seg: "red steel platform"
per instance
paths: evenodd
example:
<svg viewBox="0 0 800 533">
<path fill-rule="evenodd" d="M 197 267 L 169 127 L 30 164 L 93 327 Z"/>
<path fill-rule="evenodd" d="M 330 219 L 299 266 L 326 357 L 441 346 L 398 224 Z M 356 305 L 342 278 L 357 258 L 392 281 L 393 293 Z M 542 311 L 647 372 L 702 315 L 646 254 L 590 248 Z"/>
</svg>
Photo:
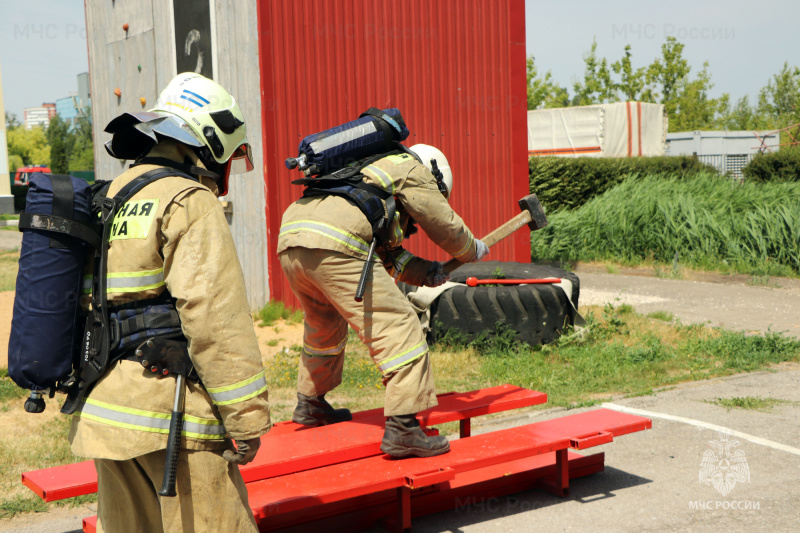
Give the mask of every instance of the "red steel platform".
<svg viewBox="0 0 800 533">
<path fill-rule="evenodd" d="M 470 437 L 471 417 L 545 403 L 546 394 L 508 385 L 468 392 L 439 395 L 439 405 L 417 416 L 424 427 L 460 420 L 460 438 L 452 441 L 450 453 L 436 457 L 393 460 L 379 451 L 384 419 L 381 409 L 354 413 L 353 421 L 317 428 L 307 428 L 291 423 L 278 423 L 264 438 L 256 460 L 240 468 L 248 488 L 250 505 L 261 531 L 357 531 L 380 523 L 390 530 L 409 530 L 413 517 L 480 502 L 487 499 L 539 487 L 561 496 L 568 495 L 569 480 L 603 470 L 603 453 L 587 456 L 571 452 L 611 442 L 616 437 L 652 427 L 649 419 L 605 409 L 596 410 Z M 96 475 L 91 461 L 22 474 L 24 484 L 48 501 L 96 491 Z M 96 517 L 84 519 L 84 531 L 95 532 Z"/>
</svg>

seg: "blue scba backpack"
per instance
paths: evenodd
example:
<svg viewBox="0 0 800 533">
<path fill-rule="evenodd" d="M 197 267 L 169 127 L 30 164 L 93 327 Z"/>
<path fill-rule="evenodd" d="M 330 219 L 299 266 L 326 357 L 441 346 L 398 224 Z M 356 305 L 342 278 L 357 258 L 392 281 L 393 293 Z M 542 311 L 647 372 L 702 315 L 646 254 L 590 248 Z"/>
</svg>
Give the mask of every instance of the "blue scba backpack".
<svg viewBox="0 0 800 533">
<path fill-rule="evenodd" d="M 304 137 L 299 145 L 297 158 L 288 158 L 285 163 L 290 170 L 296 168 L 304 172 L 307 176 L 327 174 L 352 164 L 365 158 L 397 149 L 399 143 L 405 140 L 409 135 L 409 131 L 399 110 L 395 108 L 385 109 L 370 108 L 354 120 L 315 134 Z"/>
<path fill-rule="evenodd" d="M 172 176 L 192 177 L 173 168 L 156 168 L 132 180 L 113 197 L 107 196 L 110 180 L 90 185 L 82 179 L 63 175 L 34 173 L 30 179 L 25 211 L 20 215 L 19 229 L 23 232 L 8 354 L 8 374 L 18 386 L 32 391 L 24 406 L 27 412 L 43 412 L 44 406 L 43 394 L 49 390 L 51 398 L 57 390 L 68 394 L 62 413 L 71 414 L 121 350 L 139 339 L 141 335 L 171 334 L 180 330 L 179 320 L 166 301 L 143 301 L 143 307 L 134 309 L 108 307 L 106 281 L 108 242 L 114 217 L 121 206 L 143 187 L 159 179 Z M 92 265 L 91 289 L 85 286 L 84 272 L 87 265 Z M 85 312 L 80 304 L 83 293 L 90 297 L 91 309 Z"/>
<path fill-rule="evenodd" d="M 83 273 L 88 251 L 100 245 L 100 235 L 91 218 L 92 187 L 84 180 L 70 176 L 34 173 L 29 182 L 25 211 L 20 216 L 20 229 L 23 233 L 8 353 L 10 378 L 22 388 L 40 391 L 54 387 L 68 376 L 76 363 L 75 359 L 82 332 L 80 305 Z"/>
</svg>

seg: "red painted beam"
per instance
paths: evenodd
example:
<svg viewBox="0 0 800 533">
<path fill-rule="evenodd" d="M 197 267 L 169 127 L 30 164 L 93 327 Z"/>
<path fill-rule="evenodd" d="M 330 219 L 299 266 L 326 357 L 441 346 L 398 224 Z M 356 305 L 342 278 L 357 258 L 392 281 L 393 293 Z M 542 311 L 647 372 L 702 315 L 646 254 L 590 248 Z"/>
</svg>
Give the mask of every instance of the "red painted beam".
<svg viewBox="0 0 800 533">
<path fill-rule="evenodd" d="M 415 472 L 425 472 L 437 469 L 452 470 L 458 476 L 465 472 L 489 467 L 552 451 L 569 449 L 575 440 L 601 433 L 620 435 L 645 429 L 651 426 L 650 420 L 640 417 L 603 409 L 598 410 L 451 441 L 451 452 L 443 456 L 392 461 L 386 456 L 378 456 L 328 466 L 323 469 L 296 473 L 289 476 L 262 480 L 248 484 L 251 505 L 260 520 L 317 506 L 344 501 L 371 493 L 397 488 L 404 485 L 405 479 L 413 476 Z M 586 445 L 599 444 L 601 440 L 587 440 Z"/>
<path fill-rule="evenodd" d="M 442 483 L 430 492 L 418 491 L 412 493 L 412 505 L 411 514 L 413 518 L 468 505 L 478 504 L 491 499 L 528 490 L 536 486 L 538 481 L 553 475 L 555 470 L 555 462 L 553 454 L 545 454 L 463 473 L 447 483 Z M 389 516 L 396 510 L 395 491 L 386 491 L 351 500 L 348 511 L 328 515 L 323 507 L 277 516 L 261 522 L 261 531 L 302 531 L 351 532 L 369 528 L 382 518 Z M 569 478 L 573 479 L 604 471 L 604 453 L 583 456 L 569 451 Z M 97 516 L 83 519 L 83 532 L 96 533 Z M 313 530 L 308 521 L 313 518 Z"/>
<path fill-rule="evenodd" d="M 70 464 L 39 470 L 22 473 L 22 483 L 29 488 L 46 502 L 54 501 L 81 495 L 97 492 L 97 477 L 93 461 L 84 461 L 77 463 Z"/>
<path fill-rule="evenodd" d="M 262 438 L 262 445 L 255 460 L 240 468 L 244 481 L 249 482 L 381 454 L 379 448 L 383 433 L 384 421 L 383 408 L 354 413 L 352 421 L 319 428 L 310 428 L 290 422 L 277 423 L 269 433 Z M 419 414 L 418 418 L 423 425 L 430 426 L 546 403 L 546 394 L 509 385 L 495 387 L 462 393 L 448 393 L 437 396 L 440 404 Z M 22 482 L 47 502 L 97 492 L 97 479 L 93 461 L 84 462 L 22 473 Z"/>
<path fill-rule="evenodd" d="M 608 442 L 614 437 L 649 428 L 653 425 L 649 419 L 605 409 L 600 409 L 452 441 L 451 452 L 440 457 L 393 460 L 384 455 L 370 457 L 246 484 L 251 507 L 262 531 L 319 531 L 355 531 L 369 526 L 379 519 L 399 516 L 405 522 L 409 514 L 417 516 L 537 486 L 552 487 L 557 484 L 565 495 L 569 479 L 603 470 L 602 455 L 582 457 L 567 451 L 570 446 L 590 447 Z M 398 488 L 414 488 L 402 507 L 398 506 Z M 556 459 L 558 453 L 566 460 L 559 471 Z M 84 531 L 93 531 L 91 522 L 86 521 Z"/>
</svg>

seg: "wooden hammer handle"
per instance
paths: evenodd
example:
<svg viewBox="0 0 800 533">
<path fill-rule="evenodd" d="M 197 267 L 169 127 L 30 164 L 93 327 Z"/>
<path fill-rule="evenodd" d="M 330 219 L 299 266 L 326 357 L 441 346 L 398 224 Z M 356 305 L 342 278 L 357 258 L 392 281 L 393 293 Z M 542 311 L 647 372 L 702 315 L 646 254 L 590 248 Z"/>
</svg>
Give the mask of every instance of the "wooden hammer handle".
<svg viewBox="0 0 800 533">
<path fill-rule="evenodd" d="M 531 222 L 531 213 L 526 210 L 518 214 L 485 236 L 481 240 L 490 248 L 499 242 L 512 234 L 523 226 Z M 452 258 L 443 265 L 443 269 L 445 273 L 449 274 L 464 263 Z"/>
</svg>

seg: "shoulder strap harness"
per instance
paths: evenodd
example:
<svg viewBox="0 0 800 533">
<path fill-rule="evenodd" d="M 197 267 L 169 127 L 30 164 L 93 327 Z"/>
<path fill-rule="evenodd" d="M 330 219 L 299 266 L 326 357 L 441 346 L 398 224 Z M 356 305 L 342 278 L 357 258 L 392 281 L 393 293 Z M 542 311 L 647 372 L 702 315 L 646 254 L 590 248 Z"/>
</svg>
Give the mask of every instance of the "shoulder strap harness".
<svg viewBox="0 0 800 533">
<path fill-rule="evenodd" d="M 111 326 L 111 313 L 107 299 L 107 267 L 109 240 L 113 218 L 121 206 L 147 185 L 167 177 L 182 177 L 197 182 L 194 177 L 173 167 L 184 167 L 164 159 L 158 163 L 167 163 L 174 168 L 161 167 L 146 172 L 131 181 L 111 198 L 107 194 L 112 181 L 96 183 L 92 207 L 99 215 L 102 232 L 99 245 L 95 246 L 93 275 L 91 290 L 91 309 L 87 318 L 80 354 L 80 361 L 65 387 L 68 391 L 68 397 L 61 411 L 66 414 L 74 412 L 95 383 L 104 375 L 108 366 L 122 355 L 121 350 L 115 351 L 123 337 L 139 338 L 135 333 L 164 327 L 173 328 L 170 310 L 164 310 L 167 316 L 136 319 L 127 315 L 127 310 L 119 309 L 115 314 L 113 333 Z M 136 164 L 152 164 L 151 160 L 141 160 Z M 154 306 L 165 303 L 158 298 L 158 302 L 150 301 Z M 126 326 L 133 319 L 134 327 Z"/>
</svg>

